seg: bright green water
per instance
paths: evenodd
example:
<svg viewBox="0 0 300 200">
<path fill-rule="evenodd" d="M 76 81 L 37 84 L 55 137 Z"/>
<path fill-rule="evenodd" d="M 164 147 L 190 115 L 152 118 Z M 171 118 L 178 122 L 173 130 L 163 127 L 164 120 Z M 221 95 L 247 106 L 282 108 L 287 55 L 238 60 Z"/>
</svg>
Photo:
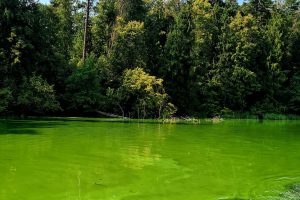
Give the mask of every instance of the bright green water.
<svg viewBox="0 0 300 200">
<path fill-rule="evenodd" d="M 173 125 L 103 122 L 64 120 L 55 121 L 0 121 L 0 200 L 195 200 L 240 199 L 267 199 L 271 195 L 275 195 L 284 189 L 284 185 L 300 182 L 300 121 L 286 121 L 276 122 L 266 121 L 262 124 L 255 121 L 226 121 L 219 124 L 209 125 Z"/>
</svg>

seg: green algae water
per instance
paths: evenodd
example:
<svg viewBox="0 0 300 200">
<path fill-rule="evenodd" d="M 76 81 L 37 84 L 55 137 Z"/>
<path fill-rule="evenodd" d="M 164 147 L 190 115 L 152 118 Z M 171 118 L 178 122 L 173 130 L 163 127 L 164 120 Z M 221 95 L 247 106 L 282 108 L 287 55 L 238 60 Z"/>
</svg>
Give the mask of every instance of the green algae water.
<svg viewBox="0 0 300 200">
<path fill-rule="evenodd" d="M 27 120 L 23 121 L 5 120 L 0 121 L 0 200 L 206 200 L 241 199 L 269 199 L 283 191 L 286 185 L 300 183 L 300 121 L 265 121 L 261 123 L 254 120 L 227 120 L 217 124 L 195 125 L 132 123 L 128 123 L 88 120 L 57 119 L 59 120 Z"/>
</svg>

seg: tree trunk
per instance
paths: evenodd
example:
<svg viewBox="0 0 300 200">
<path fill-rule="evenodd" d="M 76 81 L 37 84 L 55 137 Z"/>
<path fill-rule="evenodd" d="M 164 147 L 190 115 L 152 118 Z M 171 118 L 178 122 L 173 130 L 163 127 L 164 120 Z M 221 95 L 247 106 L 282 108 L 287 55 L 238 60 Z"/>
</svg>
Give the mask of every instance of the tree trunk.
<svg viewBox="0 0 300 200">
<path fill-rule="evenodd" d="M 84 34 L 83 49 L 83 62 L 86 59 L 87 51 L 88 33 L 89 26 L 90 9 L 91 5 L 91 0 L 87 0 L 86 13 L 85 19 L 84 30 Z"/>
<path fill-rule="evenodd" d="M 161 117 L 161 115 L 162 105 L 160 103 L 159 107 L 159 111 L 158 115 L 159 113 L 158 119 L 162 118 Z"/>
<path fill-rule="evenodd" d="M 119 104 L 117 104 L 120 109 L 122 113 L 123 118 L 125 118 L 125 113 L 121 105 Z"/>
</svg>

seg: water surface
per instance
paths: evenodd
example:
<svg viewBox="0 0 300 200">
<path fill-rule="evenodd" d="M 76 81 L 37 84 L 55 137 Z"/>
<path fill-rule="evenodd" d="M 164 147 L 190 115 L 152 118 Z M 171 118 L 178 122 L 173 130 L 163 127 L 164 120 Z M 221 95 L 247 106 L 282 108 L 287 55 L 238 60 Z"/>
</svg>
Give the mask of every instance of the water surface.
<svg viewBox="0 0 300 200">
<path fill-rule="evenodd" d="M 228 120 L 218 124 L 204 125 L 183 125 L 104 122 L 98 121 L 61 119 L 48 121 L 42 120 L 35 121 L 31 120 L 22 121 L 4 120 L 0 121 L 0 200 L 7 200 L 178 200 L 207 200 L 230 199 L 266 199 L 284 190 L 285 185 L 300 182 L 300 121 L 265 121 L 261 123 L 254 120 Z"/>
</svg>

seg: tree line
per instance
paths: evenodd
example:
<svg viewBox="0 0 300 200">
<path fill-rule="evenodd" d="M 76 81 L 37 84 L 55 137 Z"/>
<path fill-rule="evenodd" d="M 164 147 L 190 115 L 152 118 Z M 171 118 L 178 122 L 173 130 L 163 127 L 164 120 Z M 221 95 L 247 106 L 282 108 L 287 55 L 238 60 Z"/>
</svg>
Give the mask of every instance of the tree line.
<svg viewBox="0 0 300 200">
<path fill-rule="evenodd" d="M 234 0 L 90 0 L 86 1 L 74 0 L 52 0 L 48 6 L 33 0 L 0 0 L 0 115 L 92 115 L 96 113 L 111 113 L 125 117 L 140 118 L 160 118 L 172 116 L 213 116 L 229 113 L 265 113 L 300 114 L 300 0 L 250 0 L 240 5 Z"/>
</svg>

